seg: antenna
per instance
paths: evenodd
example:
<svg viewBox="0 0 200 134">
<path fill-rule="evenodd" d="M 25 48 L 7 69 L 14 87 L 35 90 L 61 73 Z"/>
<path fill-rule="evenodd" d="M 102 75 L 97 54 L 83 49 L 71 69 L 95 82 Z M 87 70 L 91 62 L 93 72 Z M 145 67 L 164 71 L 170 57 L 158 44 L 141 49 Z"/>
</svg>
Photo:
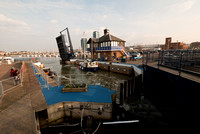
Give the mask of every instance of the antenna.
<svg viewBox="0 0 200 134">
<path fill-rule="evenodd" d="M 83 32 L 83 37 L 85 37 L 85 32 Z"/>
</svg>

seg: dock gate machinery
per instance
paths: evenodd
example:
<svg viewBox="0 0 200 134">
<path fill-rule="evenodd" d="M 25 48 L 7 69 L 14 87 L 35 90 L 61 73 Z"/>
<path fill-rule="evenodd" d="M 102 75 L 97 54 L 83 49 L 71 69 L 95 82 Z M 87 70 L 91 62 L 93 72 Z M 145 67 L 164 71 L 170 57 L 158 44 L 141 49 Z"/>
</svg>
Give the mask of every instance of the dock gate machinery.
<svg viewBox="0 0 200 134">
<path fill-rule="evenodd" d="M 68 28 L 66 28 L 60 32 L 60 36 L 56 37 L 56 40 L 58 47 L 61 59 L 62 59 L 62 63 L 65 63 L 65 61 L 70 61 L 70 59 L 73 59 L 75 57 L 74 54 L 73 48 L 69 32 Z M 67 31 L 68 39 L 69 44 L 67 44 L 67 42 L 65 34 L 63 34 L 61 33 L 65 31 L 65 30 Z"/>
</svg>

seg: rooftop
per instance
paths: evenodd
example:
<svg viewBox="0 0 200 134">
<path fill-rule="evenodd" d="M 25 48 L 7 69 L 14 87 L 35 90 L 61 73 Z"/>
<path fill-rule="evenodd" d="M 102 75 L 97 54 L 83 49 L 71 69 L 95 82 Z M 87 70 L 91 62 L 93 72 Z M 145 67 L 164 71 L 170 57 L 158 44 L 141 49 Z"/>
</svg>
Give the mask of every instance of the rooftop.
<svg viewBox="0 0 200 134">
<path fill-rule="evenodd" d="M 99 42 L 113 41 L 125 42 L 125 41 L 110 34 L 105 34 L 107 35 L 103 35 L 103 36 L 99 38 Z"/>
</svg>

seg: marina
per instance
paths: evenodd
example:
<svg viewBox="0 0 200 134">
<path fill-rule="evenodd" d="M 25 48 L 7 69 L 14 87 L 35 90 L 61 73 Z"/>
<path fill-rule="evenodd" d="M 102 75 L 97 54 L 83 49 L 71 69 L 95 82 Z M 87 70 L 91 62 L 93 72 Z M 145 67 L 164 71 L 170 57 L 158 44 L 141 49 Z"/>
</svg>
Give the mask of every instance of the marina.
<svg viewBox="0 0 200 134">
<path fill-rule="evenodd" d="M 0 134 L 120 134 L 179 133 L 183 132 L 198 133 L 200 74 L 200 42 L 198 41 L 200 33 L 199 24 L 200 1 L 194 0 L 180 0 L 163 2 L 159 1 L 102 1 L 62 0 L 42 0 L 32 1 L 17 0 L 13 1 L 0 1 L 0 95 Z"/>
<path fill-rule="evenodd" d="M 123 40 L 109 34 L 109 29 L 104 29 L 104 36 L 100 37 L 96 45 L 98 45 L 91 54 L 94 59 L 85 59 L 85 57 L 81 59 L 75 58 L 72 43 L 70 37 L 68 27 L 60 32 L 60 36 L 56 37 L 56 40 L 60 55 L 60 57 L 17 57 L 13 58 L 12 62 L 3 62 L 1 66 L 5 73 L 0 80 L 0 93 L 1 113 L 0 118 L 2 118 L 0 125 L 6 128 L 10 126 L 10 120 L 5 119 L 8 114 L 13 114 L 12 121 L 14 124 L 19 122 L 18 117 L 23 118 L 19 133 L 41 133 L 43 134 L 56 133 L 121 133 L 136 132 L 142 132 L 148 129 L 150 133 L 155 130 L 159 131 L 168 130 L 170 131 L 180 127 L 175 125 L 177 123 L 186 128 L 191 128 L 195 126 L 192 119 L 198 114 L 191 111 L 197 105 L 196 100 L 197 96 L 194 95 L 200 87 L 199 74 L 199 50 L 187 50 L 164 51 L 153 52 L 149 51 L 137 56 L 141 58 L 132 60 L 128 54 L 124 50 Z M 12 76 L 8 69 L 19 70 L 19 75 Z M 65 35 L 61 33 L 66 30 L 68 35 L 69 46 L 66 45 Z M 27 114 L 30 120 L 24 121 L 23 114 Z M 24 112 L 15 114 L 17 107 Z M 90 50 L 93 49 L 91 43 L 95 40 L 91 39 L 88 43 L 90 44 Z M 114 47 L 100 46 L 103 45 L 113 45 L 120 45 Z M 188 124 L 182 123 L 183 119 L 192 123 Z M 9 130 L 15 132 L 18 127 L 15 127 Z M 193 91 L 190 93 L 186 93 L 189 88 Z M 120 42 L 112 42 L 114 38 Z M 113 58 L 104 56 L 111 54 Z M 26 122 L 30 124 L 26 127 Z M 8 108 L 9 112 L 5 112 Z M 105 41 L 102 44 L 101 40 Z M 165 87 L 162 86 L 168 83 Z"/>
<path fill-rule="evenodd" d="M 1 112 L 3 113 L 0 118 L 4 119 L 2 115 L 6 115 L 5 110 L 19 105 L 18 102 L 28 99 L 34 112 L 35 114 L 30 114 L 32 119 L 32 125 L 25 131 L 39 131 L 43 133 L 57 132 L 65 130 L 72 132 L 78 129 L 79 124 L 76 125 L 67 129 L 70 126 L 79 122 L 81 114 L 84 108 L 83 126 L 87 131 L 89 133 L 93 131 L 98 126 L 98 122 L 103 124 L 99 126 L 102 132 L 110 132 L 113 126 L 118 125 L 119 131 L 124 127 L 134 126 L 135 131 L 140 131 L 140 128 L 151 128 L 151 129 L 159 127 L 163 129 L 168 129 L 173 128 L 173 122 L 172 125 L 162 112 L 155 107 L 155 104 L 151 103 L 148 96 L 152 96 L 154 91 L 149 92 L 148 90 L 149 84 L 146 88 L 147 76 L 146 71 L 141 74 L 135 71 L 130 75 L 121 74 L 117 72 L 107 71 L 101 69 L 96 72 L 89 72 L 81 71 L 77 65 L 72 65 L 60 64 L 60 58 L 52 58 L 41 58 L 39 59 L 41 63 L 50 68 L 57 73 L 57 77 L 51 79 L 37 64 L 35 65 L 29 61 L 25 61 L 25 67 L 22 85 L 15 88 L 6 93 L 6 88 L 2 97 L 1 95 Z M 64 88 L 70 85 L 76 85 L 82 83 L 86 83 L 87 85 L 86 90 L 75 90 L 71 89 L 66 92 L 62 92 Z M 145 115 L 157 119 L 154 123 L 150 123 L 154 119 L 148 119 L 141 116 L 145 113 Z M 14 95 L 12 102 L 8 103 L 9 98 Z M 110 62 L 102 62 L 106 65 L 110 65 Z M 157 121 L 161 121 L 165 124 L 160 125 Z M 5 125 L 6 121 L 1 123 L 1 127 Z M 88 126 L 86 124 L 92 121 L 93 123 Z M 174 102 L 167 101 L 172 106 Z M 143 89 L 143 80 L 145 86 L 143 91 L 140 89 Z M 116 66 L 123 63 L 114 63 Z M 126 64 L 127 68 L 128 67 L 133 65 Z M 32 83 L 34 77 L 36 83 Z M 38 89 L 34 90 L 37 84 Z M 148 64 L 153 67 L 152 63 Z M 182 72 L 183 77 L 186 75 Z M 22 128 L 27 126 L 21 125 Z M 17 66 L 15 62 L 13 66 Z M 144 75 L 144 79 L 142 79 L 142 75 Z M 14 127 L 12 131 L 16 131 Z M 21 115 L 18 112 L 17 116 Z M 144 70 L 150 69 L 149 67 Z M 164 67 L 160 67 L 161 70 Z M 9 73 L 7 72 L 7 78 Z M 132 77 L 133 74 L 136 77 Z M 27 80 L 31 80 L 28 83 Z M 78 114 L 74 114 L 72 113 L 80 113 Z M 108 127 L 108 124 L 112 126 Z M 37 98 L 40 97 L 39 101 Z M 67 125 L 66 123 L 71 123 Z M 136 125 L 131 125 L 133 123 Z M 176 118 L 172 117 L 176 120 Z"/>
<path fill-rule="evenodd" d="M 0 67 L 2 71 L 0 78 L 0 110 L 1 114 L 0 129 L 6 129 L 5 133 L 9 132 L 18 133 L 40 133 L 44 134 L 55 133 L 117 133 L 142 132 L 148 129 L 149 132 L 168 130 L 180 129 L 177 123 L 189 129 L 195 126 L 193 120 L 198 114 L 190 109 L 195 108 L 198 104 L 196 100 L 199 87 L 200 89 L 199 68 L 199 62 L 200 54 L 199 50 L 172 50 L 150 51 L 142 53 L 133 53 L 131 58 L 130 53 L 125 52 L 125 41 L 118 38 L 110 34 L 108 28 L 104 29 L 104 35 L 97 39 L 90 38 L 88 42 L 91 57 L 86 59 L 85 52 L 82 58 L 75 57 L 70 35 L 68 28 L 65 28 L 56 39 L 57 46 L 59 51 L 60 57 L 20 57 L 6 57 L 2 58 Z M 61 33 L 66 31 L 68 39 L 68 44 L 66 41 L 66 35 Z M 12 114 L 12 120 L 6 118 Z M 183 121 L 191 122 L 189 124 L 183 123 Z M 16 128 L 15 124 L 19 124 Z M 191 93 L 188 89 L 192 90 Z"/>
</svg>

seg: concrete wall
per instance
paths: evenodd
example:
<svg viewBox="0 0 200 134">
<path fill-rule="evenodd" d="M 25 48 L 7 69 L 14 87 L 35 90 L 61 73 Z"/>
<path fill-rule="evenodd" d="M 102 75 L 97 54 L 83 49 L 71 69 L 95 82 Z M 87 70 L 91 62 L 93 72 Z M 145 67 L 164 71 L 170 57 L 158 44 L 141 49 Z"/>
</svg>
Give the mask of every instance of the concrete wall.
<svg viewBox="0 0 200 134">
<path fill-rule="evenodd" d="M 181 125 L 186 126 L 192 124 L 193 122 L 199 114 L 197 111 L 199 104 L 200 100 L 198 92 L 199 92 L 200 87 L 200 83 L 185 78 L 168 72 L 163 71 L 153 67 L 147 66 L 144 74 L 144 93 L 146 97 L 150 99 L 155 106 L 160 110 L 163 115 L 163 118 L 169 120 L 172 125 L 176 125 L 178 123 L 181 127 Z"/>
<path fill-rule="evenodd" d="M 102 70 L 108 71 L 121 74 L 129 75 L 133 75 L 134 71 L 135 70 L 131 67 L 124 66 L 114 65 L 111 64 L 99 63 L 99 68 Z"/>
<path fill-rule="evenodd" d="M 48 116 L 48 121 L 50 122 L 58 120 L 61 118 L 66 117 L 72 117 L 76 119 L 80 119 L 82 113 L 82 109 L 84 109 L 83 113 L 83 117 L 89 116 L 93 116 L 95 120 L 96 119 L 107 120 L 111 120 L 112 118 L 112 103 L 104 103 L 86 102 L 62 102 L 48 106 L 47 110 Z M 62 121 L 61 119 L 60 121 Z"/>
</svg>

